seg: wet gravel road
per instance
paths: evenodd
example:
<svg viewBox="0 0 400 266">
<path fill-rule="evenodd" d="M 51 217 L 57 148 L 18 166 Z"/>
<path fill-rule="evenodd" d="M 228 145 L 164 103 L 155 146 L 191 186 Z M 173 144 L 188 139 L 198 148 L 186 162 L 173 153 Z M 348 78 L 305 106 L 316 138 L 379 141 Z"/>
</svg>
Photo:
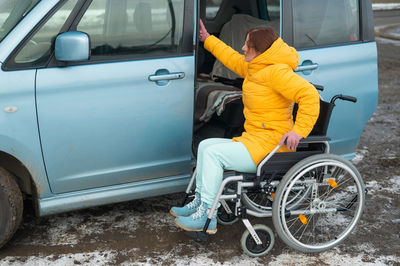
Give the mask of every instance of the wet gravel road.
<svg viewBox="0 0 400 266">
<path fill-rule="evenodd" d="M 254 265 L 258 264 L 289 265 L 400 265 L 400 131 L 400 41 L 377 38 L 379 58 L 379 83 L 380 89 L 378 109 L 367 125 L 360 141 L 356 157 L 353 161 L 363 177 L 369 192 L 366 201 L 366 208 L 361 221 L 355 232 L 341 245 L 329 251 L 317 254 L 302 254 L 288 248 L 278 239 L 270 255 L 262 258 L 250 258 L 242 253 L 239 241 L 242 233 L 245 229 L 241 222 L 231 226 L 219 226 L 219 232 L 205 244 L 198 243 L 190 239 L 173 224 L 173 219 L 168 212 L 170 206 L 180 202 L 181 194 L 176 194 L 101 207 L 48 217 L 36 218 L 31 208 L 27 207 L 21 227 L 11 241 L 0 252 L 0 265 L 72 265 L 76 264 L 93 265 L 126 264 L 196 264 Z M 252 220 L 252 222 L 262 222 L 272 227 L 271 220 Z"/>
</svg>

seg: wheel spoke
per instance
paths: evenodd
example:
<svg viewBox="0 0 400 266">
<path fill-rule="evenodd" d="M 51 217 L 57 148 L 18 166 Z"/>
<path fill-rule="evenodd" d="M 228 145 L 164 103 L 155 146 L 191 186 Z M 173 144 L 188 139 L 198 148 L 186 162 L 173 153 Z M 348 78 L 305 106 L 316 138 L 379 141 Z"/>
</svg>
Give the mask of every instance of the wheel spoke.
<svg viewBox="0 0 400 266">
<path fill-rule="evenodd" d="M 321 195 L 321 197 L 326 196 L 324 197 L 328 197 L 331 192 L 335 190 L 338 190 L 342 185 L 352 179 L 349 178 L 347 181 L 340 183 L 340 185 L 338 184 L 339 185 L 335 188 L 332 188 L 328 189 L 328 191 L 323 195 Z"/>
</svg>

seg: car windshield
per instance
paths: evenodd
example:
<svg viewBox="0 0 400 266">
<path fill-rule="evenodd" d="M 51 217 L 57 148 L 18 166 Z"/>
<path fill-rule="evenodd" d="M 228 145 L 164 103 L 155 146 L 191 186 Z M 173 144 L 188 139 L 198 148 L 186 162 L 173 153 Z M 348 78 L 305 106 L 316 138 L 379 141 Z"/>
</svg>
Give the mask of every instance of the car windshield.
<svg viewBox="0 0 400 266">
<path fill-rule="evenodd" d="M 7 35 L 22 19 L 40 0 L 0 0 L 0 43 Z"/>
</svg>

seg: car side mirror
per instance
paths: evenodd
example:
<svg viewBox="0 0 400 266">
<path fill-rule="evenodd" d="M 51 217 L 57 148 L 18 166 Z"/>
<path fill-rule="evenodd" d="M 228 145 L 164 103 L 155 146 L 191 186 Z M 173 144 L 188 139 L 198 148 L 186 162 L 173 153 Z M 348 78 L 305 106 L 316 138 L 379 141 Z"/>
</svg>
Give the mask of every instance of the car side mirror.
<svg viewBox="0 0 400 266">
<path fill-rule="evenodd" d="M 68 62 L 77 61 L 85 61 L 89 60 L 90 54 L 90 40 L 89 35 L 83 32 L 75 31 L 71 31 L 69 32 L 62 33 L 57 36 L 55 43 L 55 56 L 58 61 Z"/>
</svg>

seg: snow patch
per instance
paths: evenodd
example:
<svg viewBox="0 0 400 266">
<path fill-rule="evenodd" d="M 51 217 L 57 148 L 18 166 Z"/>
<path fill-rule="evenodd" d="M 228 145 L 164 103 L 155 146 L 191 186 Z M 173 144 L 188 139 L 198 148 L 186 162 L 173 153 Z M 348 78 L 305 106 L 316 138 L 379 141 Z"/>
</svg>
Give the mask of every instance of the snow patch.
<svg viewBox="0 0 400 266">
<path fill-rule="evenodd" d="M 400 176 L 395 176 L 388 181 L 391 183 L 392 187 L 390 188 L 385 188 L 389 191 L 391 191 L 396 194 L 400 193 Z"/>
<path fill-rule="evenodd" d="M 140 263 L 134 262 L 134 265 L 154 265 L 154 261 L 157 261 L 161 265 L 165 263 L 160 262 L 166 262 L 165 264 L 170 264 L 180 266 L 184 266 L 191 265 L 195 266 L 200 265 L 214 265 L 221 266 L 219 265 L 230 266 L 243 265 L 250 266 L 261 265 L 257 258 L 253 258 L 246 256 L 248 255 L 235 256 L 228 261 L 221 263 L 209 258 L 209 257 L 213 255 L 212 253 L 203 253 L 193 257 L 183 256 L 179 257 L 175 255 L 166 260 L 164 256 L 159 258 L 152 258 L 154 259 L 149 258 L 146 262 Z M 132 262 L 125 262 L 120 265 L 125 266 L 132 265 Z"/>
<path fill-rule="evenodd" d="M 366 189 L 367 187 L 368 193 L 372 193 L 372 194 L 377 191 L 381 189 L 382 189 L 382 185 L 381 187 L 376 180 L 371 180 L 373 181 L 368 181 L 365 185 Z"/>
<path fill-rule="evenodd" d="M 319 265 L 323 264 L 332 265 L 372 266 L 377 265 L 392 265 L 400 263 L 400 257 L 395 255 L 383 256 L 377 256 L 375 247 L 370 244 L 364 243 L 354 247 L 358 252 L 354 255 L 344 252 L 338 247 L 332 249 L 332 250 L 312 255 L 300 253 L 293 251 L 287 251 L 279 255 L 269 255 L 270 260 L 267 264 L 273 266 L 288 265 Z M 131 260 L 123 262 L 119 265 L 161 265 L 165 264 L 182 265 L 224 265 L 228 266 L 239 265 L 263 265 L 263 258 L 253 258 L 243 254 L 239 256 L 234 256 L 228 260 L 223 262 L 218 262 L 211 258 L 216 254 L 201 246 L 196 247 L 197 256 L 181 256 L 177 255 L 181 250 L 184 244 L 178 244 L 175 248 L 167 252 L 136 261 L 133 255 L 137 250 L 137 248 L 118 252 L 127 256 L 131 256 Z M 100 251 L 85 253 L 81 253 L 45 256 L 44 257 L 36 256 L 22 257 L 24 256 L 9 256 L 0 260 L 0 265 L 8 265 L 12 266 L 27 265 L 53 265 L 58 266 L 79 264 L 86 265 L 110 265 L 115 264 L 115 260 L 119 253 L 113 249 L 108 251 Z"/>
<path fill-rule="evenodd" d="M 117 254 L 115 251 L 97 251 L 95 252 L 85 253 L 65 254 L 61 256 L 56 255 L 56 256 L 51 255 L 51 256 L 42 257 L 34 256 L 24 257 L 24 262 L 18 261 L 18 257 L 6 257 L 0 261 L 0 265 L 18 266 L 21 265 L 46 265 L 59 266 L 80 264 L 97 266 L 113 264 L 114 259 Z"/>
<path fill-rule="evenodd" d="M 358 149 L 355 156 L 352 160 L 352 162 L 355 166 L 356 165 L 363 160 L 364 156 L 369 152 L 367 148 L 368 147 L 363 147 L 363 149 L 359 150 Z"/>
<path fill-rule="evenodd" d="M 368 191 L 368 193 L 374 194 L 379 191 L 384 191 L 396 194 L 400 193 L 400 176 L 395 176 L 390 179 L 386 181 L 382 181 L 379 183 L 375 180 L 368 181 L 365 185 Z"/>
<path fill-rule="evenodd" d="M 372 266 L 373 265 L 386 265 L 387 263 L 400 262 L 400 257 L 394 256 L 383 256 L 375 257 L 373 252 L 372 254 L 369 249 L 366 253 L 362 252 L 358 253 L 357 256 L 352 256 L 348 254 L 341 252 L 338 248 L 330 251 L 320 253 L 316 256 L 310 256 L 305 254 L 289 253 L 278 255 L 280 256 L 273 257 L 273 261 L 268 264 L 272 266 L 289 265 L 319 265 L 323 264 L 334 265 Z"/>
</svg>

